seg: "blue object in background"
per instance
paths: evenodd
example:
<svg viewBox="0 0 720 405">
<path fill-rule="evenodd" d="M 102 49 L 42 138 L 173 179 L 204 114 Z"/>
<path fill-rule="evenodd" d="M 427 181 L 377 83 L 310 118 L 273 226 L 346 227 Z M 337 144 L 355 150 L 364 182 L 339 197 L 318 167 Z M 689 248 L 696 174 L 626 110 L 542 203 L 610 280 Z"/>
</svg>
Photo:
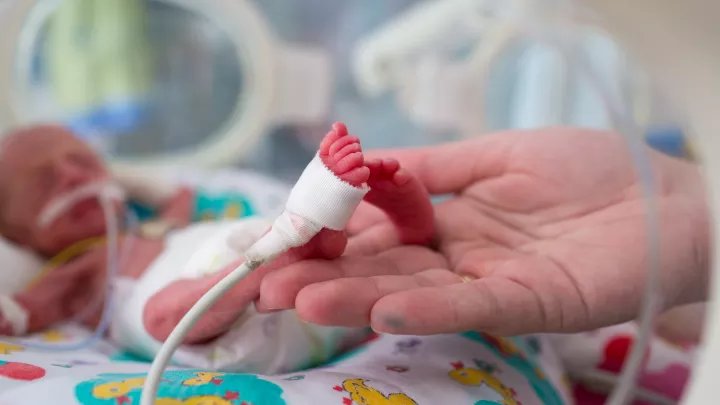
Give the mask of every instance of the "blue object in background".
<svg viewBox="0 0 720 405">
<path fill-rule="evenodd" d="M 684 134 L 681 128 L 676 126 L 665 126 L 661 127 L 651 128 L 646 135 L 646 141 L 650 147 L 665 154 L 675 157 L 684 158 L 689 157 L 689 151 L 687 139 Z"/>
</svg>

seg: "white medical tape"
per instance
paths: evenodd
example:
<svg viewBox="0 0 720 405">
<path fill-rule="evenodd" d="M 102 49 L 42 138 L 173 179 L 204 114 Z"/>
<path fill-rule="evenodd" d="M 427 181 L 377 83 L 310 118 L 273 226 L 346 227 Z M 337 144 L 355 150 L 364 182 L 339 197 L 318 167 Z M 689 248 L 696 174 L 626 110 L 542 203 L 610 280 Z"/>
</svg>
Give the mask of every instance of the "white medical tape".
<svg viewBox="0 0 720 405">
<path fill-rule="evenodd" d="M 274 222 L 269 232 L 262 237 L 248 249 L 245 255 L 248 261 L 258 261 L 267 262 L 272 260 L 288 249 L 301 246 L 309 242 L 323 227 L 289 212 L 285 210 Z"/>
<path fill-rule="evenodd" d="M 27 331 L 29 319 L 29 313 L 19 304 L 13 299 L 5 295 L 0 295 L 0 317 L 4 318 L 11 326 L 13 330 L 13 334 L 16 336 L 24 335 Z"/>
<path fill-rule="evenodd" d="M 338 230 L 343 230 L 360 203 L 370 189 L 365 185 L 361 187 L 355 187 L 341 180 L 323 164 L 317 154 L 307 167 L 291 191 L 285 210 L 274 222 L 270 231 L 246 251 L 246 258 L 250 261 L 256 262 L 272 260 L 287 249 L 304 245 L 323 228 Z"/>
<path fill-rule="evenodd" d="M 365 185 L 361 187 L 355 187 L 343 181 L 324 165 L 317 153 L 314 158 L 306 168 L 293 188 L 286 205 L 286 210 L 321 226 L 333 230 L 343 230 L 360 203 L 370 189 Z"/>
</svg>

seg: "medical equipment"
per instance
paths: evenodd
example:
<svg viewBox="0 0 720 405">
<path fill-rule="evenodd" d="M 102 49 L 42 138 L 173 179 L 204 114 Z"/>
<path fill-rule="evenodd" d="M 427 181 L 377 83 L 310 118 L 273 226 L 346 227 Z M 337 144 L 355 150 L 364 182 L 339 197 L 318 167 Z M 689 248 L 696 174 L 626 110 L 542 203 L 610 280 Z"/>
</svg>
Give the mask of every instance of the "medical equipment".
<svg viewBox="0 0 720 405">
<path fill-rule="evenodd" d="M 640 57 L 646 68 L 654 73 L 656 78 L 661 79 L 678 101 L 686 106 L 694 131 L 699 137 L 702 147 L 698 149 L 707 158 L 720 151 L 720 141 L 712 136 L 720 130 L 713 114 L 719 104 L 717 73 L 720 62 L 717 43 L 713 42 L 720 34 L 717 20 L 720 10 L 716 4 L 694 0 L 680 2 L 639 0 L 631 3 L 611 0 L 589 2 L 603 20 L 598 24 L 611 31 L 624 44 L 632 47 L 633 54 Z M 700 364 L 688 398 L 690 404 L 708 403 L 704 398 L 713 398 L 714 383 L 709 371 L 718 371 L 712 360 L 717 358 L 720 353 L 720 322 L 711 323 L 707 333 L 707 352 Z M 15 29 L 23 20 L 23 14 L 13 9 L 15 3 L 6 1 L 9 11 L 2 15 L 9 16 L 3 50 L 9 44 L 11 51 L 15 51 Z M 23 100 L 26 89 L 14 89 L 10 82 L 13 75 L 6 71 L 0 77 L 6 98 L 15 105 L 36 106 L 29 100 Z M 709 175 L 708 182 L 712 189 L 714 202 L 720 198 L 720 164 L 712 159 L 704 159 Z M 720 304 L 716 300 L 708 318 L 716 317 Z M 714 281 L 714 297 L 720 288 L 720 280 L 716 277 Z M 214 158 L 214 150 L 202 156 Z M 19 71 L 26 72 L 30 70 L 27 65 Z M 265 98 L 261 97 L 259 104 L 264 105 Z M 471 122 L 467 127 L 471 128 L 478 123 Z M 33 109 L 25 107 L 24 114 Z M 6 61 L 13 61 L 13 57 L 6 57 Z M 9 123 L 20 122 L 12 118 Z M 720 248 L 720 242 L 716 242 L 716 248 Z M 484 63 L 477 66 L 484 69 Z"/>
<path fill-rule="evenodd" d="M 611 119 L 604 111 L 602 100 L 582 72 L 553 45 L 526 31 L 527 20 L 534 14 L 518 2 L 499 2 L 488 0 L 420 1 L 408 11 L 363 38 L 353 52 L 353 73 L 358 87 L 367 97 L 377 97 L 386 93 L 394 94 L 404 113 L 417 124 L 470 136 L 492 130 L 514 128 L 522 129 L 565 124 L 600 129 L 612 129 Z M 649 123 L 655 102 L 650 84 L 596 20 L 576 12 L 578 21 L 571 36 L 562 38 L 570 52 L 586 55 L 603 79 L 607 90 L 630 100 L 627 107 L 637 122 L 644 126 Z M 510 84 L 505 71 L 512 71 Z"/>
<path fill-rule="evenodd" d="M 714 38 L 720 37 L 720 29 L 716 19 L 720 14 L 720 6 L 696 0 L 681 3 L 644 1 L 627 4 L 617 1 L 591 2 L 605 19 L 601 22 L 627 43 L 658 77 L 667 81 L 668 89 L 689 107 L 689 114 L 696 133 L 707 147 L 715 151 L 720 150 L 720 143 L 713 136 L 720 128 L 711 112 L 720 102 L 717 74 L 712 70 L 720 66 L 720 47 L 712 43 Z M 641 323 L 641 338 L 634 348 L 619 385 L 610 400 L 610 404 L 624 404 L 630 398 L 634 377 L 639 367 L 654 317 L 659 307 L 659 298 L 656 293 L 658 260 L 657 241 L 652 237 L 658 233 L 654 219 L 655 207 L 648 201 L 650 250 L 652 261 Z M 568 4 L 552 5 L 541 2 L 517 2 L 520 20 L 510 27 L 543 36 L 549 43 L 559 47 L 566 55 L 570 54 L 563 39 L 573 32 L 573 16 L 559 12 Z M 585 57 L 574 55 L 571 59 L 583 69 L 595 85 L 616 127 L 628 136 L 629 144 L 634 151 L 646 191 L 653 188 L 651 175 L 646 172 L 636 127 L 620 98 L 608 90 L 605 80 Z M 687 403 L 694 404 L 708 403 L 703 398 L 714 398 L 714 387 L 709 373 L 715 365 L 708 359 L 720 353 L 720 322 L 715 322 L 707 333 L 708 349 L 710 354 L 700 365 L 702 371 L 691 387 Z M 177 344 L 180 332 L 172 334 L 168 346 L 157 359 L 143 394 L 142 405 L 148 405 L 152 403 L 161 369 L 156 366 L 169 360 L 173 345 Z M 190 320 L 200 315 L 199 307 L 212 304 L 216 298 L 207 294 L 190 312 L 177 329 L 184 330 L 193 324 Z M 238 278 L 262 263 L 249 257 L 249 263 L 238 270 Z M 716 175 L 710 182 L 715 200 L 720 196 L 720 176 Z M 672 60 L 663 60 L 669 46 L 681 53 L 682 57 L 674 56 Z M 386 65 L 360 64 L 359 71 L 367 66 L 391 74 Z M 370 92 L 383 86 L 382 80 L 367 85 Z M 720 166 L 707 161 L 709 170 L 717 171 Z M 226 288 L 224 279 L 211 294 Z M 720 303 L 715 301 L 710 315 L 717 313 Z M 720 287 L 720 281 L 715 277 L 714 294 Z M 683 43 L 697 45 L 681 47 Z M 664 30 L 671 25 L 675 30 Z M 548 26 L 556 29 L 542 30 Z M 720 248 L 720 242 L 716 242 L 716 248 Z M 390 46 L 390 52 L 397 50 Z"/>
<path fill-rule="evenodd" d="M 154 88 L 159 89 L 150 95 L 149 117 L 145 117 L 141 128 L 119 136 L 111 131 L 113 125 L 105 126 L 106 130 L 89 134 L 98 148 L 109 154 L 116 165 L 131 170 L 185 165 L 216 167 L 248 160 L 247 154 L 274 126 L 316 124 L 323 121 L 329 108 L 333 73 L 328 55 L 319 49 L 302 45 L 281 43 L 254 4 L 248 0 L 216 0 L 211 8 L 192 0 L 153 0 L 143 3 L 147 6 L 148 34 L 155 57 Z M 64 114 L 54 101 L 43 66 L 44 60 L 39 52 L 47 38 L 47 25 L 61 0 L 25 1 L 3 1 L 0 19 L 7 33 L 0 40 L 0 52 L 3 62 L 0 84 L 0 124 L 6 129 L 30 122 L 45 121 L 68 121 L 72 117 Z M 188 118 L 178 123 L 178 117 Z"/>
<path fill-rule="evenodd" d="M 350 185 L 341 180 L 326 167 L 317 154 L 303 173 L 291 192 L 284 211 L 274 222 L 269 232 L 262 237 L 247 250 L 244 262 L 212 288 L 188 311 L 168 337 L 153 361 L 141 397 L 140 405 L 150 405 L 154 404 L 162 374 L 169 363 L 173 353 L 181 344 L 185 336 L 204 313 L 231 288 L 253 271 L 262 265 L 267 264 L 289 249 L 303 245 L 324 228 L 336 230 L 343 230 L 351 216 L 369 190 L 367 186 L 359 188 Z"/>
</svg>

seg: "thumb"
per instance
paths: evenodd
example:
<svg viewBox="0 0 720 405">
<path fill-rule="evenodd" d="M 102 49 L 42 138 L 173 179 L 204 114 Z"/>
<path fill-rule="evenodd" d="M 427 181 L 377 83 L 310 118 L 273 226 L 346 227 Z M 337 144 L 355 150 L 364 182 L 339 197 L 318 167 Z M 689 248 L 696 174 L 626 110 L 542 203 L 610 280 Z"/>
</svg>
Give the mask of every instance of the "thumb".
<svg viewBox="0 0 720 405">
<path fill-rule="evenodd" d="M 391 158 L 397 160 L 404 169 L 409 171 L 419 179 L 431 194 L 438 195 L 459 192 L 478 180 L 498 176 L 504 172 L 514 142 L 508 142 L 508 134 L 498 133 L 479 138 L 433 146 L 417 148 L 373 150 L 364 152 L 366 160 Z"/>
<path fill-rule="evenodd" d="M 495 277 L 488 277 L 464 283 L 420 288 L 398 292 L 386 296 L 377 301 L 371 310 L 371 324 L 374 330 L 384 333 L 424 335 L 446 333 L 458 333 L 473 330 L 502 335 L 514 335 L 545 330 L 547 328 L 542 305 L 537 296 L 522 286 L 509 280 Z"/>
</svg>

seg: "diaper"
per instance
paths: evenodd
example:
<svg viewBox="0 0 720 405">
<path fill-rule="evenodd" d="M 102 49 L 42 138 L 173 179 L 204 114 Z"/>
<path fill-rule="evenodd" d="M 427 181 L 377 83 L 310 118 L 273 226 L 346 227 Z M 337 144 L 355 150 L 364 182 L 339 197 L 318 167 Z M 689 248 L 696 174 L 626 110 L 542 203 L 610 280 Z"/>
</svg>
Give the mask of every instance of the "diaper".
<svg viewBox="0 0 720 405">
<path fill-rule="evenodd" d="M 117 305 L 111 328 L 111 338 L 134 354 L 150 360 L 155 356 L 161 345 L 148 334 L 143 324 L 143 310 L 151 297 L 175 280 L 199 278 L 220 270 L 242 258 L 245 250 L 264 234 L 271 225 L 270 221 L 260 218 L 205 222 L 197 223 L 169 235 L 165 251 L 154 261 L 139 280 L 118 280 Z M 173 357 L 173 364 L 215 370 L 275 374 L 308 367 L 322 363 L 347 346 L 362 339 L 367 333 L 365 329 L 326 327 L 308 324 L 300 320 L 292 310 L 268 314 L 259 314 L 250 306 L 229 332 L 207 344 L 182 346 Z"/>
</svg>

